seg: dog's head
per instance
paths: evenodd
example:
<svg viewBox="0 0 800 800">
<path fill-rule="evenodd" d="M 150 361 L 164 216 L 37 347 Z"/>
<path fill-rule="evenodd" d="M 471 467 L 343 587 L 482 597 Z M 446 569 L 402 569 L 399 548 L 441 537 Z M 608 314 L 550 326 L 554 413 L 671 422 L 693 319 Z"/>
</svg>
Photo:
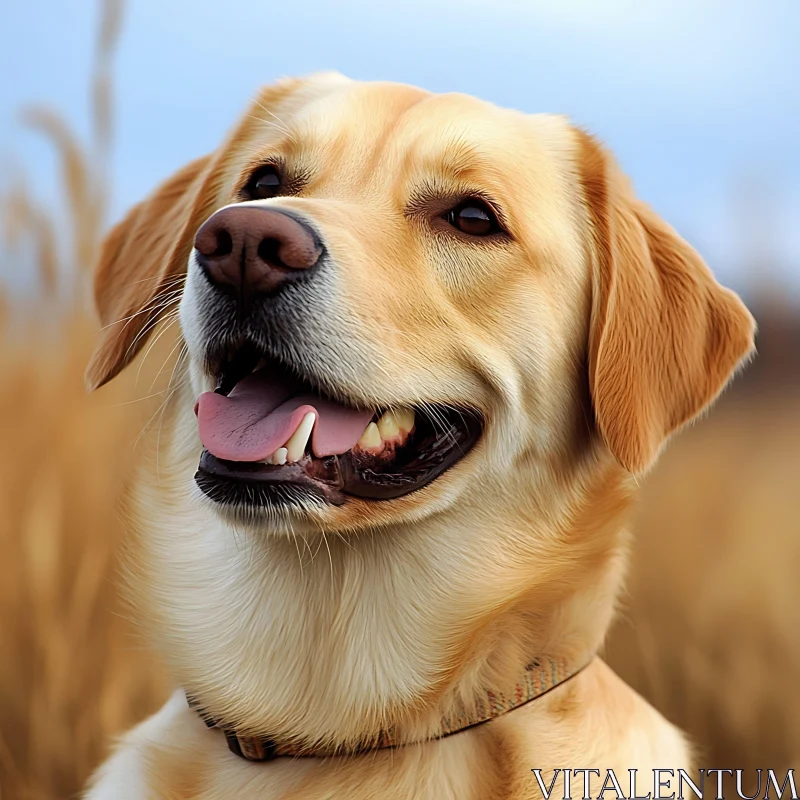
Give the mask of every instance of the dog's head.
<svg viewBox="0 0 800 800">
<path fill-rule="evenodd" d="M 196 484 L 220 515 L 280 526 L 281 518 L 342 530 L 423 516 L 446 508 L 458 498 L 534 492 L 561 479 L 581 460 L 616 460 L 623 469 L 637 473 L 651 466 L 665 439 L 709 405 L 753 346 L 753 320 L 735 295 L 718 285 L 696 252 L 634 195 L 612 159 L 591 137 L 561 117 L 523 115 L 462 95 L 436 95 L 398 84 L 352 82 L 333 74 L 281 82 L 263 91 L 217 151 L 184 167 L 113 229 L 104 246 L 96 276 L 96 299 L 105 330 L 87 376 L 92 387 L 108 381 L 133 358 L 171 301 L 178 299 L 189 364 L 178 414 L 192 418 Z"/>
</svg>

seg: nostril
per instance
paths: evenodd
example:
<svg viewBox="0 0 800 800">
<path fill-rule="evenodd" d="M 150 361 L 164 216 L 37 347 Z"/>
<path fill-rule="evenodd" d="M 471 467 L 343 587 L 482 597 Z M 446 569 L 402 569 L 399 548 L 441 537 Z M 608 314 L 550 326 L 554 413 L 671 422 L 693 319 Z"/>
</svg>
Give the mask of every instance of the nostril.
<svg viewBox="0 0 800 800">
<path fill-rule="evenodd" d="M 215 214 L 201 226 L 195 237 L 195 247 L 202 256 L 219 260 L 232 254 L 234 249 L 234 241 L 233 236 L 227 224 L 221 224 L 225 221 L 221 219 Z"/>
<path fill-rule="evenodd" d="M 288 267 L 281 258 L 280 253 L 281 243 L 278 239 L 272 238 L 265 238 L 258 244 L 257 252 L 259 259 L 263 262 L 270 265 L 286 268 Z"/>
<path fill-rule="evenodd" d="M 216 246 L 213 252 L 207 254 L 209 257 L 220 258 L 230 255 L 233 250 L 233 242 L 231 234 L 226 229 L 220 229 L 216 235 Z"/>
<path fill-rule="evenodd" d="M 321 247 L 312 236 L 308 235 L 292 220 L 292 225 L 297 227 L 289 230 L 291 235 L 268 235 L 261 239 L 256 249 L 257 257 L 262 264 L 290 271 L 306 270 L 315 265 L 321 255 Z"/>
</svg>

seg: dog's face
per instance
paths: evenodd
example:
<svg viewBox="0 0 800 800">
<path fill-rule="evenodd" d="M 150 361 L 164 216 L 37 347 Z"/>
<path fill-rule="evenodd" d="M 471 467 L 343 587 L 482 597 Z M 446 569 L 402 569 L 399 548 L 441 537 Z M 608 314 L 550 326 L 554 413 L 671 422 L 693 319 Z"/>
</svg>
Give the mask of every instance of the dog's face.
<svg viewBox="0 0 800 800">
<path fill-rule="evenodd" d="M 752 345 L 752 320 L 736 297 L 716 284 L 694 251 L 633 196 L 611 160 L 590 137 L 558 116 L 527 116 L 460 95 L 435 95 L 399 84 L 362 84 L 326 74 L 265 89 L 217 152 L 185 167 L 114 229 L 106 243 L 97 276 L 97 301 L 107 329 L 88 376 L 95 386 L 109 379 L 131 359 L 178 286 L 192 397 L 179 412 L 196 426 L 197 486 L 217 515 L 275 529 L 285 522 L 341 530 L 421 518 L 476 493 L 491 501 L 548 490 L 583 459 L 609 453 L 630 472 L 648 468 L 666 437 L 710 403 Z"/>
</svg>

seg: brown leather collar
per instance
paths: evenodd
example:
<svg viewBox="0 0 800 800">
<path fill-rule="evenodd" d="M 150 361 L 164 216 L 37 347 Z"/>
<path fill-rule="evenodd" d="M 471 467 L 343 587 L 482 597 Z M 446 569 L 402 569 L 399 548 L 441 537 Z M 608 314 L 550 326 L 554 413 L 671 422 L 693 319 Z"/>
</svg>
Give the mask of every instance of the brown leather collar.
<svg viewBox="0 0 800 800">
<path fill-rule="evenodd" d="M 439 733 L 426 741 L 441 739 L 483 724 L 543 696 L 581 672 L 593 658 L 576 666 L 561 658 L 545 658 L 533 660 L 527 667 L 521 679 L 506 692 L 488 692 L 477 702 L 473 713 L 457 713 L 444 719 Z M 280 757 L 318 757 L 351 756 L 379 749 L 388 749 L 423 743 L 418 741 L 407 742 L 397 739 L 392 731 L 384 731 L 374 740 L 355 747 L 325 747 L 294 740 L 279 741 L 267 736 L 252 736 L 239 734 L 233 729 L 219 722 L 206 712 L 200 702 L 193 696 L 187 693 L 187 702 L 201 717 L 209 728 L 220 729 L 224 734 L 231 752 L 249 761 L 268 761 Z"/>
</svg>

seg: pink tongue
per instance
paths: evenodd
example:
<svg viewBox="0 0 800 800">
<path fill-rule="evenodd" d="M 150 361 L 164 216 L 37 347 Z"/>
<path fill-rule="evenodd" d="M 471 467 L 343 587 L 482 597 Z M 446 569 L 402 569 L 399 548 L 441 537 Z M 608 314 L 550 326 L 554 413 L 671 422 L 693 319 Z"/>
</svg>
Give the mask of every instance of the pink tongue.
<svg viewBox="0 0 800 800">
<path fill-rule="evenodd" d="M 252 462 L 264 460 L 277 449 L 285 445 L 307 412 L 314 412 L 316 419 L 311 439 L 312 451 L 316 457 L 343 454 L 357 443 L 373 415 L 373 411 L 357 411 L 317 396 L 297 394 L 301 389 L 290 376 L 271 370 L 264 369 L 253 373 L 238 383 L 228 396 L 212 392 L 203 393 L 198 400 L 196 411 L 198 417 L 200 438 L 205 448 L 213 455 L 223 460 Z"/>
</svg>

